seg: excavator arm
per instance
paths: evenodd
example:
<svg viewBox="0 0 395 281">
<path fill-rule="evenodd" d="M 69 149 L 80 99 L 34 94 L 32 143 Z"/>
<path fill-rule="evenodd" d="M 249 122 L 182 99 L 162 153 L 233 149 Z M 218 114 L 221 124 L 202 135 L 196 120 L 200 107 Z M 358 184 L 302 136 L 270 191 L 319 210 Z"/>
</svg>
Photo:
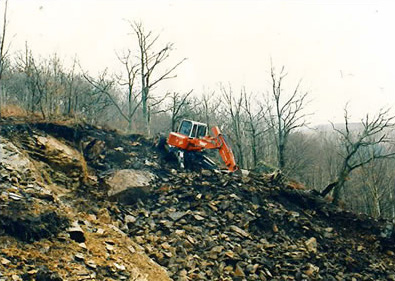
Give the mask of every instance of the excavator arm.
<svg viewBox="0 0 395 281">
<path fill-rule="evenodd" d="M 216 126 L 212 128 L 212 129 L 214 136 L 216 139 L 218 145 L 219 153 L 229 171 L 233 172 L 237 170 L 238 168 L 235 161 L 234 155 L 231 148 L 227 143 L 224 136 L 220 131 L 220 129 Z"/>
</svg>

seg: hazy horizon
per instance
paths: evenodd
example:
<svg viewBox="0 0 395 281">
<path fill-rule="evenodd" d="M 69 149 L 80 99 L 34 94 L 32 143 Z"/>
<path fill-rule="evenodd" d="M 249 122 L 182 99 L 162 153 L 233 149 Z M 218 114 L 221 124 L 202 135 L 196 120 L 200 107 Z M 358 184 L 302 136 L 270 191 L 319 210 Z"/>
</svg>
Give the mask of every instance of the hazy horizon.
<svg viewBox="0 0 395 281">
<path fill-rule="evenodd" d="M 292 91 L 298 81 L 302 79 L 301 89 L 309 92 L 310 103 L 305 111 L 314 114 L 310 121 L 315 124 L 324 124 L 328 121 L 342 122 L 344 105 L 348 102 L 352 121 L 358 121 L 368 112 L 373 114 L 383 107 L 392 107 L 395 103 L 395 82 L 392 78 L 392 66 L 395 62 L 394 50 L 395 44 L 390 32 L 395 23 L 392 13 L 395 4 L 384 1 L 333 1 L 222 1 L 77 1 L 9 0 L 8 37 L 11 42 L 11 56 L 23 49 L 26 42 L 36 56 L 46 57 L 56 52 L 65 63 L 70 65 L 75 55 L 79 58 L 82 67 L 94 75 L 108 67 L 112 71 L 122 71 L 115 54 L 127 48 L 136 49 L 137 44 L 127 21 L 141 21 L 146 29 L 160 35 L 160 43 L 173 42 L 175 47 L 170 60 L 174 62 L 184 58 L 189 58 L 176 70 L 178 77 L 158 87 L 157 91 L 172 91 L 185 92 L 191 89 L 196 93 L 218 90 L 218 83 L 231 84 L 236 93 L 244 86 L 248 92 L 261 93 L 270 89 L 270 59 L 278 69 L 284 65 L 288 73 L 284 90 Z"/>
</svg>

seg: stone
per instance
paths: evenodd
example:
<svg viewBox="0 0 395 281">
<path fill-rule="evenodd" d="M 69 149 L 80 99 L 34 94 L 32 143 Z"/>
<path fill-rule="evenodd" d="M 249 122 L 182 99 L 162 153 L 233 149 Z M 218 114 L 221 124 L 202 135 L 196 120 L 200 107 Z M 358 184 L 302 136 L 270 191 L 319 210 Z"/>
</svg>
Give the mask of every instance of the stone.
<svg viewBox="0 0 395 281">
<path fill-rule="evenodd" d="M 229 228 L 234 232 L 242 236 L 243 237 L 250 237 L 249 233 L 248 233 L 240 228 L 234 225 L 231 225 Z"/>
<path fill-rule="evenodd" d="M 115 268 L 120 271 L 123 271 L 127 268 L 123 265 L 121 265 L 117 263 L 114 263 Z"/>
<path fill-rule="evenodd" d="M 86 238 L 85 240 L 84 232 L 80 226 L 79 226 L 78 222 L 74 222 L 72 226 L 67 229 L 67 231 L 69 234 L 71 239 L 79 243 L 85 242 Z"/>
<path fill-rule="evenodd" d="M 19 195 L 12 192 L 9 192 L 8 194 L 9 198 L 14 199 L 12 200 L 18 201 L 22 199 L 23 199 L 23 197 Z"/>
<path fill-rule="evenodd" d="M 84 259 L 84 254 L 80 253 L 76 253 L 74 257 L 76 261 L 83 261 Z"/>
<path fill-rule="evenodd" d="M 125 218 L 125 222 L 126 224 L 131 223 L 135 223 L 136 221 L 136 217 L 135 217 L 131 215 L 126 215 Z"/>
<path fill-rule="evenodd" d="M 306 266 L 305 270 L 303 272 L 308 276 L 312 276 L 318 273 L 319 271 L 319 267 L 316 266 L 310 263 L 309 262 Z"/>
<path fill-rule="evenodd" d="M 84 263 L 88 266 L 88 267 L 92 269 L 96 269 L 97 268 L 97 264 L 92 260 L 89 260 Z"/>
<path fill-rule="evenodd" d="M 316 238 L 312 237 L 306 241 L 305 242 L 306 249 L 310 252 L 316 254 L 317 252 L 317 243 Z"/>
<path fill-rule="evenodd" d="M 110 252 L 113 252 L 114 251 L 114 247 L 115 246 L 111 245 L 106 244 L 106 250 Z"/>
<path fill-rule="evenodd" d="M 143 199 L 147 196 L 148 192 L 147 188 L 151 185 L 151 182 L 155 180 L 156 176 L 150 172 L 141 170 L 129 169 L 124 169 L 116 171 L 105 179 L 105 182 L 108 187 L 108 196 L 116 199 L 124 203 L 132 203 L 137 202 L 137 199 Z"/>
<path fill-rule="evenodd" d="M 86 172 L 86 167 L 82 164 L 84 163 L 83 158 L 79 152 L 75 149 L 69 146 L 57 139 L 49 135 L 45 136 L 36 136 L 37 147 L 40 147 L 40 151 L 44 156 L 48 164 L 53 168 L 61 171 L 68 175 L 84 175 Z"/>
<path fill-rule="evenodd" d="M 4 265 L 8 265 L 12 262 L 11 261 L 5 258 L 1 258 L 1 264 Z"/>
<path fill-rule="evenodd" d="M 203 169 L 202 168 L 201 173 L 202 175 L 208 177 L 212 176 L 213 175 L 212 171 Z"/>
<path fill-rule="evenodd" d="M 245 274 L 243 270 L 240 266 L 239 264 L 236 264 L 234 272 L 234 274 L 232 274 L 236 277 L 245 277 Z"/>
<path fill-rule="evenodd" d="M 171 212 L 167 215 L 174 221 L 176 221 L 180 219 L 186 215 L 187 213 L 188 212 L 176 211 L 175 212 Z"/>
</svg>

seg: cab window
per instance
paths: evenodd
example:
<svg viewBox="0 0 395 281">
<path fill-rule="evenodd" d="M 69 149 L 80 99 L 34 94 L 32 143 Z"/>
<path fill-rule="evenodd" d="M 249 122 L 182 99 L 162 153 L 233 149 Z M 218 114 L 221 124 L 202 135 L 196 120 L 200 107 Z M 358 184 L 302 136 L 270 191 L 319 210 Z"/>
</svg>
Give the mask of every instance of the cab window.
<svg viewBox="0 0 395 281">
<path fill-rule="evenodd" d="M 199 126 L 198 129 L 197 136 L 198 138 L 203 137 L 206 135 L 206 126 Z"/>
<path fill-rule="evenodd" d="M 197 129 L 197 125 L 193 125 L 192 134 L 191 132 L 191 137 L 194 138 L 196 137 Z"/>
<path fill-rule="evenodd" d="M 192 123 L 187 121 L 183 121 L 180 126 L 179 133 L 184 135 L 189 136 L 190 134 L 191 129 L 192 125 Z"/>
</svg>

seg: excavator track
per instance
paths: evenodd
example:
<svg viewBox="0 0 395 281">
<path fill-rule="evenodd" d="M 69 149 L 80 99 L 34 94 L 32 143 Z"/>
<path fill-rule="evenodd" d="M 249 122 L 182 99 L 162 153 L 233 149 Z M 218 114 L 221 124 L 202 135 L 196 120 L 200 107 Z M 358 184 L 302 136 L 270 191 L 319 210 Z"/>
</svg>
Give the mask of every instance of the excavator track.
<svg viewBox="0 0 395 281">
<path fill-rule="evenodd" d="M 162 136 L 156 143 L 156 146 L 162 154 L 167 162 L 177 162 L 178 168 L 182 170 L 186 169 L 191 170 L 197 171 L 196 170 L 206 169 L 210 170 L 219 169 L 218 165 L 209 157 L 203 152 L 189 151 L 185 151 L 169 145 L 166 142 L 166 138 Z"/>
</svg>

